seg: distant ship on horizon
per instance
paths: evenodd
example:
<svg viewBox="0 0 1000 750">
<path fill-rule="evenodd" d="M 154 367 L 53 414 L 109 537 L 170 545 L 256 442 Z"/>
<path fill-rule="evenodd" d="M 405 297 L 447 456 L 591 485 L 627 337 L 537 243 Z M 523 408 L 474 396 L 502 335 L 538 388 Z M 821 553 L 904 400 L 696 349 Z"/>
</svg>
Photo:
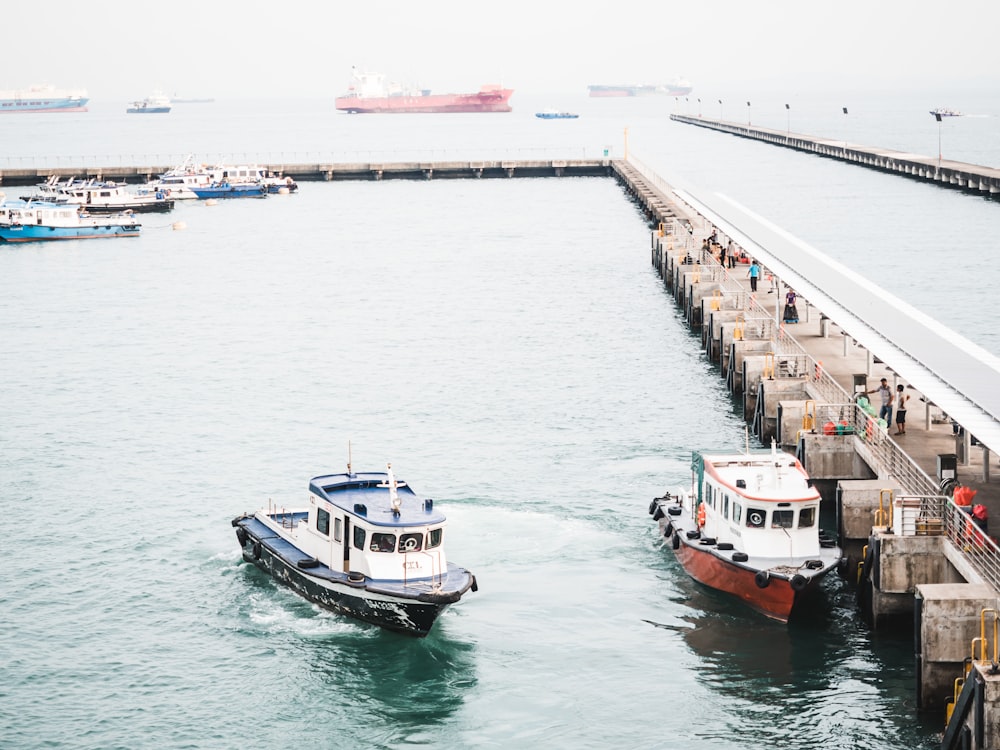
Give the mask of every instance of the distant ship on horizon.
<svg viewBox="0 0 1000 750">
<path fill-rule="evenodd" d="M 506 112 L 513 111 L 508 102 L 514 91 L 498 85 L 483 85 L 478 92 L 463 94 L 432 94 L 429 89 L 405 87 L 395 82 L 387 81 L 384 73 L 362 72 L 352 67 L 353 83 L 345 94 L 336 98 L 335 109 L 350 113 L 461 113 Z"/>
<path fill-rule="evenodd" d="M 86 105 L 89 101 L 87 91 L 83 89 L 70 90 L 57 88 L 50 85 L 34 85 L 26 89 L 14 90 L 0 90 L 0 113 L 19 112 L 87 112 Z"/>
<path fill-rule="evenodd" d="M 671 83 L 657 84 L 593 84 L 588 86 L 590 97 L 628 97 L 653 95 L 682 96 L 689 94 L 693 89 L 691 83 L 682 79 L 677 79 Z"/>
</svg>

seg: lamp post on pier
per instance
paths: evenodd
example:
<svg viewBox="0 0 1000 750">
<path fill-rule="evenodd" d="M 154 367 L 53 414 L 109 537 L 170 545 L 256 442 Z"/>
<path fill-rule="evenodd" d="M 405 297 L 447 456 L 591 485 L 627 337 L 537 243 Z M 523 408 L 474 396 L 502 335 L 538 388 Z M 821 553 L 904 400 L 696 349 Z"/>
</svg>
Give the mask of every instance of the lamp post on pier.
<svg viewBox="0 0 1000 750">
<path fill-rule="evenodd" d="M 786 135 L 790 134 L 790 107 L 788 103 L 785 104 L 786 114 Z"/>
<path fill-rule="evenodd" d="M 748 128 L 751 124 L 751 102 L 747 100 L 748 118 Z"/>
<path fill-rule="evenodd" d="M 939 147 L 938 162 L 937 166 L 939 172 L 940 171 L 942 158 L 941 134 L 942 122 L 942 117 L 940 112 L 932 112 L 932 114 L 935 118 L 938 124 L 938 145 Z"/>
<path fill-rule="evenodd" d="M 697 98 L 698 106 L 698 117 L 700 118 L 702 117 L 701 100 L 700 98 Z"/>
<path fill-rule="evenodd" d="M 845 128 L 844 135 L 845 133 L 844 144 L 844 150 L 846 156 L 846 148 L 847 142 L 846 138 L 847 132 L 847 122 L 848 108 L 843 106 L 842 110 L 845 117 Z"/>
<path fill-rule="evenodd" d="M 720 106 L 720 120 L 724 119 L 723 118 L 723 106 L 722 108 L 723 103 L 722 99 L 719 99 L 718 102 Z"/>
</svg>

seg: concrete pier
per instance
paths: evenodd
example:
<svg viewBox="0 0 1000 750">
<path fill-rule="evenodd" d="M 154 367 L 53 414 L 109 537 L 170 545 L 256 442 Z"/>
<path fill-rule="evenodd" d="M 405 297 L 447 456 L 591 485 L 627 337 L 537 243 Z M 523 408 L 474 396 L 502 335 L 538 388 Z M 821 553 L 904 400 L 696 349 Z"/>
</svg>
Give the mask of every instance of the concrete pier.
<svg viewBox="0 0 1000 750">
<path fill-rule="evenodd" d="M 934 157 L 848 143 L 844 141 L 758 127 L 727 121 L 675 114 L 670 116 L 671 120 L 706 128 L 783 147 L 849 162 L 862 166 L 919 180 L 992 197 L 1000 193 L 1000 170 L 988 167 Z"/>
<path fill-rule="evenodd" d="M 275 176 L 291 177 L 297 181 L 355 181 L 508 178 L 523 177 L 610 176 L 612 159 L 598 159 L 557 159 L 425 162 L 321 163 L 261 163 L 257 165 Z M 37 185 L 53 175 L 61 180 L 73 178 L 105 180 L 136 184 L 147 182 L 174 168 L 176 164 L 108 165 L 91 166 L 49 166 L 0 169 L 0 185 L 9 186 Z"/>
</svg>

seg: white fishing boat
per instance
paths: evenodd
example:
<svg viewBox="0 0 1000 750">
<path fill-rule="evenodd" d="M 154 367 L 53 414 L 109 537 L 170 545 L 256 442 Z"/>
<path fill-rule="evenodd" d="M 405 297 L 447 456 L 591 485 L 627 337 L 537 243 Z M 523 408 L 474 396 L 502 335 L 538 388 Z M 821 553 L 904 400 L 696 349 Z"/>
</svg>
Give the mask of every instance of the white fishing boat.
<svg viewBox="0 0 1000 750">
<path fill-rule="evenodd" d="M 444 550 L 446 519 L 429 498 L 419 498 L 405 482 L 396 479 L 390 465 L 385 472 L 353 473 L 349 463 L 347 473 L 319 476 L 310 480 L 308 503 L 294 509 L 272 505 L 232 520 L 244 558 L 317 605 L 388 629 L 420 637 L 425 636 L 442 613 L 470 590 L 478 590 L 474 575 L 448 561 Z"/>
<path fill-rule="evenodd" d="M 22 196 L 23 200 L 48 202 L 59 204 L 72 204 L 84 206 L 89 213 L 120 213 L 124 211 L 143 212 L 164 212 L 173 208 L 175 202 L 162 191 L 142 191 L 130 192 L 125 184 L 107 181 L 69 179 L 61 182 L 55 175 L 38 185 L 35 193 Z"/>
<path fill-rule="evenodd" d="M 171 112 L 171 102 L 170 98 L 161 92 L 157 91 L 143 99 L 134 102 L 125 110 L 130 114 L 163 114 Z"/>
<path fill-rule="evenodd" d="M 210 165 L 196 164 L 190 155 L 183 163 L 159 176 L 156 180 L 151 181 L 144 186 L 145 191 L 160 191 L 173 200 L 186 200 L 200 198 L 199 193 L 215 184 L 225 183 L 247 185 L 262 185 L 268 193 L 290 193 L 298 191 L 298 185 L 292 177 L 275 175 L 264 168 L 256 165 L 246 165 L 230 166 L 223 164 Z"/>
<path fill-rule="evenodd" d="M 735 596 L 763 614 L 780 621 L 787 621 L 797 603 L 818 587 L 819 580 L 841 563 L 841 551 L 833 539 L 820 530 L 820 497 L 799 460 L 772 447 L 770 452 L 720 453 L 695 451 L 692 458 L 692 478 L 690 490 L 681 490 L 653 499 L 649 510 L 659 525 L 660 534 L 690 576 L 703 584 Z"/>
</svg>

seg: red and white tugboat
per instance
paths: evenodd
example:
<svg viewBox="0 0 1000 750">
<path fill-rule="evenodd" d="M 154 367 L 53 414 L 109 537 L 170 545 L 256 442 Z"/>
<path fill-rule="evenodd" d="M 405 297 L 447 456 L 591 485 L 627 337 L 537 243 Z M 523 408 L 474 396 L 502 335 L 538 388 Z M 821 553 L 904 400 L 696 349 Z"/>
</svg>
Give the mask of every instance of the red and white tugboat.
<svg viewBox="0 0 1000 750">
<path fill-rule="evenodd" d="M 797 601 L 818 586 L 819 580 L 841 562 L 841 549 L 819 529 L 820 497 L 799 460 L 772 447 L 771 452 L 721 453 L 694 452 L 692 458 L 692 484 L 690 492 L 682 491 L 652 500 L 650 512 L 685 570 L 698 582 L 734 595 L 767 616 L 786 623 Z"/>
</svg>

